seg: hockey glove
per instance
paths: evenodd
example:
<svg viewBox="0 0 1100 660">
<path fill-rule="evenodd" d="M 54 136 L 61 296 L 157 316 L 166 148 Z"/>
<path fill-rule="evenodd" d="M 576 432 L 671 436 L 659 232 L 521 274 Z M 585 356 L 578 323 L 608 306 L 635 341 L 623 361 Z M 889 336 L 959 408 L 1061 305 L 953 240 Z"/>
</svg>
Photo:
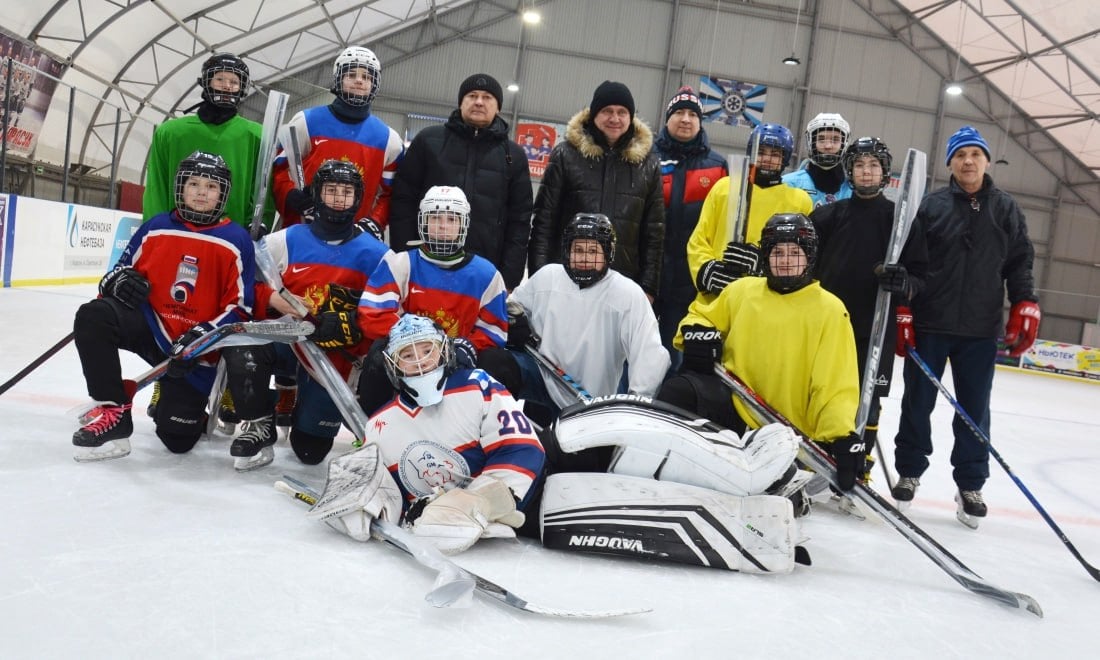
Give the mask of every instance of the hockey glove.
<svg viewBox="0 0 1100 660">
<path fill-rule="evenodd" d="M 1015 303 L 1011 308 L 1009 318 L 1006 328 L 1004 341 L 1011 357 L 1018 357 L 1030 349 L 1037 337 L 1037 332 L 1041 319 L 1040 309 L 1036 302 L 1030 301 L 1023 301 Z"/>
<path fill-rule="evenodd" d="M 357 314 L 353 311 L 326 311 L 316 315 L 316 329 L 309 338 L 320 347 L 326 349 L 335 349 L 358 344 L 363 338 L 363 334 L 357 323 Z"/>
<path fill-rule="evenodd" d="M 878 281 L 880 288 L 893 294 L 897 294 L 902 296 L 907 300 L 910 295 L 910 288 L 908 274 L 906 269 L 902 264 L 896 264 L 892 265 L 880 263 L 875 266 L 873 271 Z"/>
<path fill-rule="evenodd" d="M 502 537 L 514 536 L 514 529 L 523 525 L 526 516 L 516 509 L 518 502 L 510 488 L 502 481 L 493 477 L 482 476 L 475 479 L 467 488 L 455 488 L 428 502 L 412 525 L 412 532 L 417 536 L 429 541 L 445 554 L 455 554 L 470 548 L 479 538 Z"/>
<path fill-rule="evenodd" d="M 136 309 L 140 304 L 148 299 L 151 286 L 149 281 L 139 272 L 128 266 L 116 268 L 105 275 L 99 283 L 99 292 L 101 296 L 115 299 L 130 309 Z"/>
<path fill-rule="evenodd" d="M 698 272 L 696 284 L 698 291 L 705 293 L 718 294 L 737 278 L 730 264 L 720 260 L 712 260 L 704 263 Z"/>
<path fill-rule="evenodd" d="M 730 266 L 735 277 L 743 277 L 757 273 L 760 254 L 759 248 L 753 245 L 731 241 L 724 250 L 723 259 Z"/>
<path fill-rule="evenodd" d="M 915 331 L 913 325 L 913 317 L 909 307 L 904 305 L 896 307 L 896 335 L 895 354 L 900 357 L 905 357 L 909 348 L 916 348 L 915 341 Z"/>
<path fill-rule="evenodd" d="M 681 331 L 683 339 L 683 358 L 682 365 L 684 369 L 700 373 L 711 374 L 714 370 L 714 364 L 721 359 L 722 351 L 722 335 L 717 329 L 699 324 L 682 326 Z"/>
<path fill-rule="evenodd" d="M 472 369 L 476 368 L 477 358 L 477 349 L 469 339 L 459 337 L 452 339 L 452 346 L 454 351 L 456 364 L 458 368 L 467 369 Z"/>
<path fill-rule="evenodd" d="M 288 208 L 298 212 L 304 222 L 311 221 L 314 213 L 314 201 L 308 191 L 296 188 L 290 190 L 287 194 L 285 203 Z"/>
<path fill-rule="evenodd" d="M 199 364 L 197 356 L 190 358 L 183 358 L 184 353 L 188 346 L 214 329 L 214 325 L 203 322 L 195 325 L 177 338 L 169 349 L 169 356 L 171 360 L 168 366 L 167 375 L 173 378 L 184 378 Z"/>
<path fill-rule="evenodd" d="M 540 345 L 541 338 L 536 334 L 532 330 L 529 319 L 525 313 L 520 313 L 519 315 L 509 318 L 509 323 L 506 348 L 521 351 L 528 345 L 536 348 Z"/>
<path fill-rule="evenodd" d="M 866 444 L 860 436 L 854 432 L 845 437 L 833 440 L 825 445 L 827 449 L 836 462 L 837 485 L 841 491 L 849 491 L 854 487 L 857 477 L 862 477 L 866 471 Z"/>
<path fill-rule="evenodd" d="M 353 312 L 357 311 L 360 298 L 362 294 L 362 290 L 357 290 L 337 284 L 329 284 L 325 286 L 325 291 L 323 311 L 346 312 Z"/>
<path fill-rule="evenodd" d="M 362 233 L 368 233 L 378 240 L 384 242 L 384 229 L 376 223 L 372 218 L 364 218 L 356 222 L 355 228 Z"/>
</svg>

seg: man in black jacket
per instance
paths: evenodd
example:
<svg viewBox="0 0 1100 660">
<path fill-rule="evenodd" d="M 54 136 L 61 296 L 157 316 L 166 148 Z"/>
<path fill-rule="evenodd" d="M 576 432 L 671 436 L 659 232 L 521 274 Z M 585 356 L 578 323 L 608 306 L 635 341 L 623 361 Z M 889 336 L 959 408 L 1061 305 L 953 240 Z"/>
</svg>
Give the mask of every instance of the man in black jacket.
<svg viewBox="0 0 1100 660">
<path fill-rule="evenodd" d="M 553 149 L 537 198 L 528 257 L 528 270 L 532 274 L 545 264 L 560 262 L 563 228 L 578 213 L 601 213 L 611 218 L 618 238 L 618 245 L 611 268 L 640 284 L 652 303 L 659 291 L 664 235 L 664 206 L 658 156 L 653 150 L 653 133 L 645 123 L 634 116 L 635 106 L 631 91 L 623 83 L 606 81 L 595 89 L 590 106 L 575 114 L 568 124 L 565 139 Z"/>
<path fill-rule="evenodd" d="M 461 83 L 458 98 L 459 106 L 444 125 L 426 127 L 413 139 L 396 174 L 390 210 L 390 245 L 396 251 L 409 249 L 408 241 L 418 240 L 417 215 L 420 201 L 431 186 L 449 186 L 462 188 L 471 204 L 470 222 L 465 249 L 489 260 L 502 274 L 506 288 L 510 291 L 522 281 L 531 226 L 532 192 L 527 159 L 522 147 L 509 139 L 508 125 L 498 114 L 502 105 L 502 87 L 489 74 L 474 74 Z"/>
<path fill-rule="evenodd" d="M 989 438 L 990 418 L 989 405 L 1005 292 L 1012 306 L 1004 337 L 1011 356 L 1021 356 L 1034 342 L 1040 317 L 1032 272 L 1034 253 L 1022 211 L 1011 196 L 997 188 L 988 174 L 989 148 L 982 136 L 970 126 L 964 126 L 948 139 L 946 163 L 952 174 L 948 185 L 925 196 L 916 215 L 926 234 L 930 266 L 924 289 L 913 301 L 907 344 L 915 340 L 915 347 L 937 378 L 941 378 L 950 359 L 957 401 Z M 911 360 L 905 363 L 902 408 L 895 453 L 899 481 L 891 493 L 902 507 L 913 499 L 932 450 L 930 417 L 938 391 Z M 989 475 L 989 447 L 956 415 L 953 425 L 955 443 L 951 455 L 959 520 L 973 529 L 988 512 L 980 491 Z"/>
</svg>

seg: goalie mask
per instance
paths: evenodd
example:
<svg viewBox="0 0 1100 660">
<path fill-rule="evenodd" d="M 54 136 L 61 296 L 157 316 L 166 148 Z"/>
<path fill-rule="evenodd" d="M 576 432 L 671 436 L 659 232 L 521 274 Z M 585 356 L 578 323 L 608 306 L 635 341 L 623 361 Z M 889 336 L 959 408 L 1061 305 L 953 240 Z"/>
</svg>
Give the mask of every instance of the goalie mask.
<svg viewBox="0 0 1100 660">
<path fill-rule="evenodd" d="M 873 197 L 885 188 L 889 181 L 889 175 L 892 162 L 892 157 L 886 144 L 877 138 L 873 137 L 861 137 L 850 145 L 845 152 L 843 158 L 844 169 L 847 177 L 855 192 L 862 197 Z M 854 171 L 856 163 L 865 156 L 875 157 L 881 165 L 881 175 L 876 185 L 861 185 L 855 178 Z"/>
<path fill-rule="evenodd" d="M 764 270 L 769 288 L 783 294 L 794 292 L 813 282 L 813 272 L 817 254 L 817 238 L 812 222 L 803 214 L 776 214 L 769 219 L 762 232 L 760 244 Z"/>
<path fill-rule="evenodd" d="M 315 173 L 311 182 L 311 195 L 314 205 L 314 220 L 312 224 L 320 224 L 327 234 L 340 233 L 349 228 L 355 220 L 355 216 L 363 199 L 364 189 L 362 178 L 356 166 L 352 162 L 332 159 L 323 162 Z"/>
<path fill-rule="evenodd" d="M 422 248 L 430 257 L 447 258 L 460 256 L 463 250 L 468 230 L 471 207 L 464 193 L 459 187 L 433 186 L 427 192 L 420 203 L 418 217 L 418 230 L 422 243 Z"/>
<path fill-rule="evenodd" d="M 583 289 L 601 280 L 606 274 L 615 256 L 617 239 L 613 225 L 606 215 L 595 213 L 577 213 L 564 229 L 562 244 L 562 261 L 567 274 L 579 287 Z"/>
<path fill-rule="evenodd" d="M 200 151 L 196 151 L 180 162 L 175 179 L 175 199 L 177 214 L 186 221 L 198 225 L 212 225 L 220 220 L 230 192 L 231 184 L 231 173 L 221 156 Z"/>
<path fill-rule="evenodd" d="M 428 318 L 406 313 L 391 328 L 384 354 L 386 373 L 395 389 L 408 395 L 422 408 L 441 402 L 447 377 L 455 371 L 455 360 L 450 339 L 442 328 Z"/>
<path fill-rule="evenodd" d="M 244 97 L 249 81 L 249 69 L 242 59 L 232 54 L 226 53 L 213 54 L 203 63 L 201 75 L 198 80 L 203 99 L 220 108 L 235 109 Z M 227 74 L 232 74 L 236 76 L 235 85 Z"/>
<path fill-rule="evenodd" d="M 333 81 L 330 91 L 351 107 L 369 107 L 377 93 L 380 83 L 380 62 L 372 51 L 364 47 L 353 46 L 345 49 L 338 55 L 333 65 Z M 345 86 L 345 79 L 349 74 L 353 75 Z"/>
<path fill-rule="evenodd" d="M 850 133 L 849 123 L 838 113 L 819 113 L 808 123 L 805 134 L 810 153 L 810 161 L 822 170 L 829 170 L 840 164 Z M 823 131 L 830 131 L 839 133 L 839 141 L 834 152 L 824 152 L 819 149 L 818 138 Z M 826 139 L 837 136 L 822 136 Z"/>
</svg>

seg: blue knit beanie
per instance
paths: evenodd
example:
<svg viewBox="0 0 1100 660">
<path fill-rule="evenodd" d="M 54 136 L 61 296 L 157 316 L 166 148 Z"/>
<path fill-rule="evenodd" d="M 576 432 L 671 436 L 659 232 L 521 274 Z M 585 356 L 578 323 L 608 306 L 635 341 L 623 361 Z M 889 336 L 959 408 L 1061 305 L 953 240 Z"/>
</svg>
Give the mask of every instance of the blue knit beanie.
<svg viewBox="0 0 1100 660">
<path fill-rule="evenodd" d="M 988 159 L 990 158 L 990 151 L 987 143 L 977 130 L 971 126 L 967 125 L 962 127 L 950 137 L 947 143 L 947 154 L 945 164 L 950 166 L 950 162 L 956 151 L 963 147 L 970 146 L 976 146 L 980 147 Z"/>
</svg>

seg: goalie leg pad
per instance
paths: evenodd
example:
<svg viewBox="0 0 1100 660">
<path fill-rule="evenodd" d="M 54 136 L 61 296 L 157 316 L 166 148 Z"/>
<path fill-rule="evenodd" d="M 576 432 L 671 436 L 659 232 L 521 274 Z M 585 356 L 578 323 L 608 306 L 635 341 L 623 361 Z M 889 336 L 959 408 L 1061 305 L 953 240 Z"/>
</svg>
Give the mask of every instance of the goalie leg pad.
<svg viewBox="0 0 1100 660">
<path fill-rule="evenodd" d="M 797 552 L 805 559 L 806 552 L 795 545 L 800 536 L 790 500 L 774 495 L 739 497 L 693 486 L 620 475 L 592 473 L 560 473 L 548 477 L 544 490 L 541 511 L 542 542 L 546 547 L 577 551 L 587 551 L 676 562 L 753 573 L 790 573 L 793 569 Z"/>
<path fill-rule="evenodd" d="M 330 462 L 327 481 L 323 493 L 307 514 L 308 518 L 321 520 L 358 541 L 367 541 L 370 537 L 370 522 L 379 517 L 392 522 L 399 521 L 402 507 L 400 491 L 384 465 L 378 446 L 370 443 L 359 450 L 339 457 Z"/>
<path fill-rule="evenodd" d="M 557 443 L 564 452 L 576 452 L 592 447 L 614 445 L 619 447 L 608 471 L 613 473 L 692 485 L 740 496 L 762 494 L 786 474 L 797 454 L 798 440 L 792 430 L 780 424 L 772 424 L 750 432 L 743 437 L 701 419 L 686 419 L 662 410 L 624 404 L 618 404 L 592 408 L 560 419 L 555 427 Z"/>
</svg>

